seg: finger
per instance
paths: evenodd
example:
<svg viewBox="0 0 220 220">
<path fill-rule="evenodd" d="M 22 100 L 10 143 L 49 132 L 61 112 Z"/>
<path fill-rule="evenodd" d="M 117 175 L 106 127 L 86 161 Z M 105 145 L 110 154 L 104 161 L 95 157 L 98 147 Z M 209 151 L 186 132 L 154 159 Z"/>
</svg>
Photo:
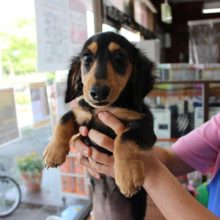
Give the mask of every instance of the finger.
<svg viewBox="0 0 220 220">
<path fill-rule="evenodd" d="M 87 169 L 91 176 L 95 177 L 97 179 L 101 179 L 101 175 L 97 172 L 96 172 L 94 168 L 89 168 L 91 169 Z"/>
<path fill-rule="evenodd" d="M 117 135 L 121 133 L 125 130 L 125 127 L 123 123 L 117 118 L 112 114 L 108 112 L 100 112 L 98 115 L 99 119 L 105 124 L 112 129 L 115 133 Z"/>
<path fill-rule="evenodd" d="M 104 174 L 108 176 L 114 177 L 114 172 L 113 167 L 106 166 L 102 164 L 97 163 L 93 160 L 90 158 L 89 157 L 89 162 L 91 166 L 91 168 L 92 166 L 94 170 L 95 168 L 96 172 L 98 172 L 100 174 Z"/>
<path fill-rule="evenodd" d="M 83 157 L 85 156 L 80 156 L 79 158 L 80 164 L 87 168 L 87 169 L 92 176 L 98 179 L 100 179 L 100 175 L 91 165 L 88 159 L 89 158 Z"/>
<path fill-rule="evenodd" d="M 87 136 L 89 131 L 87 127 L 85 126 L 81 126 L 79 129 L 80 134 L 83 136 Z"/>
<path fill-rule="evenodd" d="M 112 156 L 110 156 L 106 154 L 102 153 L 95 149 L 92 149 L 92 153 L 91 157 L 95 162 L 100 163 L 106 166 L 112 166 L 113 168 L 114 161 L 114 157 Z"/>
<path fill-rule="evenodd" d="M 87 146 L 84 142 L 79 139 L 77 139 L 74 141 L 74 145 L 75 147 L 77 152 L 81 153 L 83 156 L 88 157 L 92 155 L 92 152 L 91 147 Z"/>
<path fill-rule="evenodd" d="M 111 152 L 113 152 L 114 144 L 114 140 L 112 139 L 106 135 L 97 131 L 98 130 L 92 129 L 91 129 L 88 134 L 88 137 L 98 145 L 110 151 Z"/>
</svg>

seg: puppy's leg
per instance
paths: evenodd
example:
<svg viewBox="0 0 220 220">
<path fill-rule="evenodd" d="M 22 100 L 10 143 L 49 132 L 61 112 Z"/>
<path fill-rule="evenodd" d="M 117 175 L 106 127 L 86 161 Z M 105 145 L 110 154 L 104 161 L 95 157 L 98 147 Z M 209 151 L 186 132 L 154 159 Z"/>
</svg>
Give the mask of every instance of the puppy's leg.
<svg viewBox="0 0 220 220">
<path fill-rule="evenodd" d="M 69 149 L 69 142 L 71 138 L 74 134 L 78 133 L 78 126 L 75 120 L 75 117 L 72 111 L 70 111 L 63 115 L 59 123 L 55 129 L 52 139 L 47 146 L 44 152 L 44 158 L 45 166 L 48 167 L 56 167 L 60 165 L 65 162 L 66 158 L 67 153 L 68 155 Z"/>
<path fill-rule="evenodd" d="M 143 186 L 144 180 L 144 164 L 141 158 L 141 152 L 152 147 L 156 139 L 153 130 L 149 130 L 146 125 L 145 128 L 141 127 L 129 128 L 121 134 L 116 137 L 115 142 L 114 152 L 115 164 L 114 162 L 116 184 L 117 184 L 122 194 L 123 194 L 127 197 L 131 197 Z"/>
</svg>

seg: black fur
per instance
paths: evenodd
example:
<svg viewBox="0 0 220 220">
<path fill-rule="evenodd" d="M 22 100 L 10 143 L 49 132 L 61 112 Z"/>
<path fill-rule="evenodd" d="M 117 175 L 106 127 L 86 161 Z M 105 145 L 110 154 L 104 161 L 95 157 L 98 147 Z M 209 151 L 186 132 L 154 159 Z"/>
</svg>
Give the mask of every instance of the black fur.
<svg viewBox="0 0 220 220">
<path fill-rule="evenodd" d="M 149 110 L 143 103 L 143 98 L 152 90 L 155 77 L 152 74 L 153 63 L 139 51 L 136 47 L 123 37 L 117 34 L 110 32 L 97 34 L 88 39 L 84 46 L 80 55 L 74 58 L 73 58 L 68 77 L 65 102 L 69 102 L 75 98 L 81 96 L 83 93 L 83 86 L 81 78 L 81 74 L 86 74 L 81 72 L 80 68 L 83 52 L 93 41 L 99 42 L 99 45 L 96 57 L 94 59 L 98 60 L 98 66 L 96 72 L 96 77 L 105 79 L 106 66 L 104 66 L 106 59 L 111 60 L 113 66 L 119 74 L 123 75 L 128 64 L 129 61 L 133 67 L 133 72 L 128 82 L 118 98 L 111 106 L 130 109 L 145 114 L 144 120 L 128 121 L 122 121 L 131 128 L 128 132 L 124 133 L 122 137 L 122 141 L 132 141 L 138 144 L 141 148 L 145 149 L 152 146 L 156 139 L 153 130 L 153 121 L 152 116 Z M 97 220 L 107 219 L 108 208 L 111 210 L 111 220 L 120 220 L 124 219 L 129 220 L 143 220 L 145 215 L 146 203 L 146 193 L 143 189 L 131 198 L 127 198 L 122 195 L 115 183 L 113 178 L 105 176 L 103 176 L 102 180 L 92 179 L 92 184 L 94 192 L 94 204 L 99 203 L 103 210 L 98 211 Z M 122 47 L 121 56 L 126 56 L 127 62 L 124 58 L 113 58 L 104 53 L 108 44 L 113 41 L 117 43 Z M 100 123 L 98 120 L 93 120 L 85 124 L 89 128 L 93 128 L 101 132 L 106 134 L 112 138 L 115 138 L 115 133 L 109 128 Z M 87 138 L 83 140 L 88 144 L 109 155 L 112 153 L 97 145 Z M 92 112 L 94 108 L 83 100 L 79 104 L 87 111 Z M 121 62 L 121 67 L 117 67 L 118 65 L 114 62 Z M 83 70 L 88 71 L 90 67 L 88 65 Z"/>
<path fill-rule="evenodd" d="M 80 70 L 80 66 L 81 62 L 80 63 L 80 58 L 78 55 L 76 58 L 75 56 L 72 60 L 70 68 L 68 75 L 67 84 L 67 88 L 66 92 L 65 101 L 67 103 L 71 101 L 77 97 L 81 96 L 83 94 L 82 91 L 83 86 L 81 78 Z"/>
<path fill-rule="evenodd" d="M 68 112 L 64 115 L 62 116 L 60 120 L 60 124 L 64 124 L 71 120 L 72 119 L 73 121 L 74 117 L 73 113 L 74 112 L 70 111 Z"/>
</svg>

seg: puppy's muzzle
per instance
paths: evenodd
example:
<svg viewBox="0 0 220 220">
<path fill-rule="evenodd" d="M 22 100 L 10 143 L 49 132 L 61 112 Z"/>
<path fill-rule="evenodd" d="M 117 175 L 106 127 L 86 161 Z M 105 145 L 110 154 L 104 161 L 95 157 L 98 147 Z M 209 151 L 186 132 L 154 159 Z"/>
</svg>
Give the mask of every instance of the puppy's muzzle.
<svg viewBox="0 0 220 220">
<path fill-rule="evenodd" d="M 108 86 L 104 85 L 93 85 L 90 91 L 90 96 L 91 96 L 93 100 L 100 102 L 105 101 L 107 98 L 110 92 L 110 88 Z"/>
</svg>

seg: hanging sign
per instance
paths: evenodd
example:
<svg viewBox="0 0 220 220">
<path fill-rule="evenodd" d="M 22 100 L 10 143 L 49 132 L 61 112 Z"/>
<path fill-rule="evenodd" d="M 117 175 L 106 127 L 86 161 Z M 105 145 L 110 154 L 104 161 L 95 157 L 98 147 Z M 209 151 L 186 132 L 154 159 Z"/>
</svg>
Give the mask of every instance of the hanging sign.
<svg viewBox="0 0 220 220">
<path fill-rule="evenodd" d="M 86 0 L 35 0 L 36 16 L 37 31 L 38 59 L 38 67 L 39 71 L 49 71 L 64 70 L 68 69 L 69 64 L 72 56 L 78 54 L 83 43 L 87 38 L 87 16 L 86 18 L 87 7 Z"/>
</svg>

